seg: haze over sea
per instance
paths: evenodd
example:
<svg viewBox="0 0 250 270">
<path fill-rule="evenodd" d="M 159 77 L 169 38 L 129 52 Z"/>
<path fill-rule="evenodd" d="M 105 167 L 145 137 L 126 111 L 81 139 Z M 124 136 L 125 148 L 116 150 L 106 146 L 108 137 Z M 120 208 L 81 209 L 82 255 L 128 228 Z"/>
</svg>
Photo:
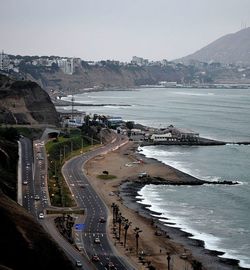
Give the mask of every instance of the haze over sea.
<svg viewBox="0 0 250 270">
<path fill-rule="evenodd" d="M 224 251 L 223 257 L 238 259 L 241 266 L 250 268 L 250 215 L 249 211 L 250 205 L 250 146 L 243 145 L 228 144 L 224 146 L 154 146 L 142 147 L 142 153 L 148 157 L 156 159 L 201 179 L 210 180 L 238 180 L 241 184 L 236 186 L 216 185 L 193 186 L 188 187 L 162 186 L 147 185 L 140 191 L 140 195 L 143 199 L 142 203 L 151 205 L 150 209 L 162 213 L 162 217 L 168 217 L 174 222 L 175 226 L 193 234 L 195 239 L 205 240 L 205 247 L 210 249 Z M 177 127 L 191 129 L 198 132 L 200 136 L 229 142 L 250 141 L 250 89 L 189 89 L 142 88 L 131 91 L 111 91 L 87 93 L 74 96 L 76 102 L 95 104 L 115 104 L 115 106 L 96 107 L 98 106 L 84 107 L 80 106 L 74 108 L 91 113 L 108 114 L 114 116 L 121 116 L 125 120 L 131 120 L 149 126 L 160 128 L 172 124 Z M 71 100 L 69 96 L 64 100 Z M 127 104 L 132 106 L 123 106 Z"/>
</svg>

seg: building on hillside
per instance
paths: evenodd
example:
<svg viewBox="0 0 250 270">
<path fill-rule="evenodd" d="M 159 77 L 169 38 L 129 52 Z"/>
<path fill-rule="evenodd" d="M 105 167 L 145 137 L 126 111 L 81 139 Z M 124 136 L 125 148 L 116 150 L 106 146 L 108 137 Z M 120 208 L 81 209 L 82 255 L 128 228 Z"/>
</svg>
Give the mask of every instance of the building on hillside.
<svg viewBox="0 0 250 270">
<path fill-rule="evenodd" d="M 58 66 L 65 74 L 72 75 L 74 72 L 74 60 L 73 58 L 69 58 L 67 59 L 58 59 L 57 62 Z"/>
<path fill-rule="evenodd" d="M 132 64 L 134 64 L 140 66 L 147 66 L 149 62 L 148 59 L 144 59 L 140 57 L 134 56 L 133 57 L 131 63 Z"/>
<path fill-rule="evenodd" d="M 63 127 L 79 127 L 83 125 L 84 123 L 84 118 L 86 115 L 86 113 L 84 112 L 80 112 L 74 111 L 73 113 L 71 112 L 59 112 L 61 120 L 61 123 Z"/>
<path fill-rule="evenodd" d="M 3 50 L 0 54 L 0 70 L 4 71 L 8 71 L 9 69 L 10 60 L 7 54 L 3 53 L 5 52 Z"/>
</svg>

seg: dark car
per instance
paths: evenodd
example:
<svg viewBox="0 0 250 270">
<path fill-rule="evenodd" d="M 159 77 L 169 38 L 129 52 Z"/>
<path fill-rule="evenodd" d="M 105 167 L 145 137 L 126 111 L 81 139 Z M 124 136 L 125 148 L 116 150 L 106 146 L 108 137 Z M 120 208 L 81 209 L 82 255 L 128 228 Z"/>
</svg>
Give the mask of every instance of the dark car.
<svg viewBox="0 0 250 270">
<path fill-rule="evenodd" d="M 77 260 L 76 261 L 75 263 L 76 267 L 81 268 L 82 266 L 82 265 L 81 261 Z"/>
<path fill-rule="evenodd" d="M 99 237 L 97 237 L 94 239 L 94 243 L 100 244 L 100 242 L 101 242 Z"/>
<path fill-rule="evenodd" d="M 106 265 L 105 268 L 108 270 L 116 270 L 117 269 L 113 263 L 114 262 L 109 261 Z"/>
<path fill-rule="evenodd" d="M 100 261 L 100 257 L 99 259 L 98 255 L 93 255 L 91 259 L 93 262 L 97 262 Z"/>
<path fill-rule="evenodd" d="M 104 217 L 100 217 L 99 220 L 100 223 L 105 223 L 106 221 Z"/>
</svg>

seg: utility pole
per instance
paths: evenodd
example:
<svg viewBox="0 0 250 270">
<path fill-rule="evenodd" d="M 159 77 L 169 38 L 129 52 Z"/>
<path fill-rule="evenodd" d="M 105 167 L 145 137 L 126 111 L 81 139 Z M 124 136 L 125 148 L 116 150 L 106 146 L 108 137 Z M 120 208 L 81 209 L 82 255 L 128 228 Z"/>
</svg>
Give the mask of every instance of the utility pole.
<svg viewBox="0 0 250 270">
<path fill-rule="evenodd" d="M 64 161 L 65 159 L 65 149 L 66 145 L 64 145 Z"/>
<path fill-rule="evenodd" d="M 54 161 L 54 174 L 56 178 L 56 173 L 57 175 L 56 170 L 56 161 Z"/>
<path fill-rule="evenodd" d="M 170 270 L 170 262 L 171 258 L 169 253 L 167 253 L 167 258 L 168 266 L 168 270 Z"/>
<path fill-rule="evenodd" d="M 61 151 L 61 147 L 60 150 L 60 165 L 61 163 L 61 158 L 62 154 Z"/>
<path fill-rule="evenodd" d="M 113 202 L 111 206 L 111 207 L 113 211 L 113 228 L 114 226 L 116 221 L 115 216 L 116 209 L 117 205 Z"/>
<path fill-rule="evenodd" d="M 74 100 L 73 91 L 71 94 L 71 100 L 72 110 L 71 115 L 71 119 L 73 119 L 74 105 Z"/>
</svg>

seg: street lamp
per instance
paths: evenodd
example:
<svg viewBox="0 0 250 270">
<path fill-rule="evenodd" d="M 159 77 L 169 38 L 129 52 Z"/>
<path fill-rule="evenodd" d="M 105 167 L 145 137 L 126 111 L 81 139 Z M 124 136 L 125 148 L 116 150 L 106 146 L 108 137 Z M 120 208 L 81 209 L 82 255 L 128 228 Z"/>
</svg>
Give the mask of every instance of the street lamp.
<svg viewBox="0 0 250 270">
<path fill-rule="evenodd" d="M 171 258 L 169 253 L 167 253 L 167 258 L 168 266 L 168 270 L 170 270 L 170 262 Z"/>
</svg>

